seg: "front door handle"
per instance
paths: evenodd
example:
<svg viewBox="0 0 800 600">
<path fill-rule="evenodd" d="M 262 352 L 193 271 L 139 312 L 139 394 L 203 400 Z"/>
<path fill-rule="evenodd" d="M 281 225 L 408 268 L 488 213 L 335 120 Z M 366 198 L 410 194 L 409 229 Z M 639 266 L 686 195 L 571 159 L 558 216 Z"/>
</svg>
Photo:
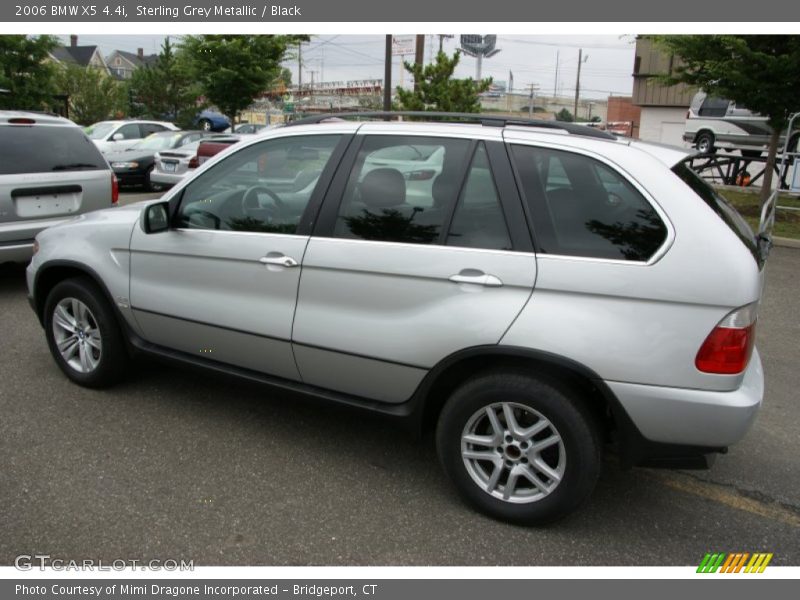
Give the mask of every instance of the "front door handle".
<svg viewBox="0 0 800 600">
<path fill-rule="evenodd" d="M 480 285 L 486 287 L 499 287 L 503 286 L 503 282 L 499 278 L 495 276 L 476 269 L 464 269 L 457 274 L 449 277 L 449 281 L 461 284 L 467 284 Z"/>
<path fill-rule="evenodd" d="M 265 256 L 260 258 L 259 262 L 266 265 L 274 265 L 289 268 L 296 267 L 300 264 L 295 259 L 278 252 L 270 252 Z"/>
</svg>

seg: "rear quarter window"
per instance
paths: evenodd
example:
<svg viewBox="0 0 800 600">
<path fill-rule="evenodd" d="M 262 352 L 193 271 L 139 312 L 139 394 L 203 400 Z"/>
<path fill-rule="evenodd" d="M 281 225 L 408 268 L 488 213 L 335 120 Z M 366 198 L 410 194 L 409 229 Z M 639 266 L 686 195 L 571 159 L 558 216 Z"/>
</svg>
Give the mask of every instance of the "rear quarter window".
<svg viewBox="0 0 800 600">
<path fill-rule="evenodd" d="M 526 200 L 533 218 L 537 249 L 539 253 L 591 258 L 645 262 L 654 256 L 667 239 L 667 228 L 655 209 L 625 177 L 604 163 L 589 157 L 571 152 L 524 145 L 513 145 L 512 150 L 515 164 Z"/>
<path fill-rule="evenodd" d="M 0 127 L 0 175 L 65 171 L 96 170 L 104 170 L 110 168 L 92 141 L 78 127 L 52 126 L 25 126 L 9 125 Z"/>
</svg>

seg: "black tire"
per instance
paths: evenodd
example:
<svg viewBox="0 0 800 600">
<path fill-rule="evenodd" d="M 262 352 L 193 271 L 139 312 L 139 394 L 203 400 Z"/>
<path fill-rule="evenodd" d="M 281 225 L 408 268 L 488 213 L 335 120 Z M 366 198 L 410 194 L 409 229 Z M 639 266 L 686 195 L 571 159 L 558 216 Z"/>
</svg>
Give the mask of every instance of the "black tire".
<svg viewBox="0 0 800 600">
<path fill-rule="evenodd" d="M 126 375 L 130 361 L 124 342 L 122 332 L 111 307 L 99 287 L 91 279 L 81 277 L 64 280 L 56 285 L 50 292 L 45 302 L 44 311 L 44 324 L 46 337 L 49 348 L 57 364 L 69 379 L 82 386 L 93 388 L 101 388 L 110 386 L 118 382 Z M 60 301 L 71 298 L 76 299 L 84 304 L 90 312 L 91 320 L 96 324 L 102 346 L 96 366 L 90 372 L 81 372 L 70 366 L 58 349 L 53 326 L 54 313 Z"/>
<path fill-rule="evenodd" d="M 206 119 L 201 119 L 199 122 L 200 129 L 203 131 L 212 131 L 212 124 L 210 120 Z"/>
<path fill-rule="evenodd" d="M 151 166 L 146 172 L 144 178 L 143 187 L 145 191 L 150 192 L 155 191 L 155 187 L 150 178 L 152 173 L 154 169 L 154 166 Z"/>
<path fill-rule="evenodd" d="M 715 149 L 715 135 L 709 131 L 701 131 L 695 139 L 695 148 L 702 153 L 713 153 Z"/>
<path fill-rule="evenodd" d="M 590 412 L 580 401 L 577 393 L 558 383 L 536 378 L 522 372 L 508 371 L 495 371 L 471 379 L 456 390 L 446 403 L 440 415 L 436 434 L 437 450 L 444 469 L 464 499 L 483 513 L 500 520 L 529 525 L 542 525 L 562 518 L 576 509 L 591 493 L 599 476 L 601 465 L 601 440 L 595 420 Z M 483 408 L 503 402 L 531 409 L 547 419 L 561 438 L 563 445 L 556 450 L 565 454 L 562 478 L 546 496 L 521 503 L 513 503 L 491 494 L 478 484 L 469 471 L 462 454 L 462 436 L 466 427 Z M 552 430 L 541 435 L 552 435 Z M 504 458 L 500 463 L 509 464 Z"/>
</svg>

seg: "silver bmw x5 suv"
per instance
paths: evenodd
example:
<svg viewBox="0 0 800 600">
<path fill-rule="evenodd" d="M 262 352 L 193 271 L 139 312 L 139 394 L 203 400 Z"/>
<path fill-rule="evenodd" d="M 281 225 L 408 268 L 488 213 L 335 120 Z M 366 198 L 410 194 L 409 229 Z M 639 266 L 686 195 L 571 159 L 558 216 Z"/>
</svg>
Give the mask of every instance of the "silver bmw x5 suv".
<svg viewBox="0 0 800 600">
<path fill-rule="evenodd" d="M 710 457 L 741 439 L 753 421 L 764 394 L 762 365 L 753 344 L 765 262 L 752 230 L 724 200 L 685 166 L 686 151 L 617 139 L 596 130 L 565 124 L 508 121 L 494 117 L 439 115 L 445 122 L 369 120 L 298 123 L 240 143 L 205 164 L 161 199 L 89 214 L 37 235 L 38 249 L 27 271 L 30 298 L 57 364 L 72 381 L 92 388 L 110 385 L 126 374 L 130 358 L 145 353 L 404 419 L 418 431 L 434 430 L 441 463 L 463 497 L 478 509 L 498 518 L 528 524 L 549 522 L 574 510 L 593 491 L 606 442 L 615 442 L 624 466 L 708 467 Z"/>
</svg>

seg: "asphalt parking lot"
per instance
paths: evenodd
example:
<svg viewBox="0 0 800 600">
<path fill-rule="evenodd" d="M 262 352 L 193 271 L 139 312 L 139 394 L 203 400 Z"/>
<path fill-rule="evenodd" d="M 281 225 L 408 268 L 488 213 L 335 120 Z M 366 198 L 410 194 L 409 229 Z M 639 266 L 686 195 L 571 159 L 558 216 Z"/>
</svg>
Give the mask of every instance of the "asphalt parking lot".
<svg viewBox="0 0 800 600">
<path fill-rule="evenodd" d="M 775 248 L 769 262 L 767 288 L 759 320 L 758 341 L 767 374 L 767 394 L 761 414 L 746 438 L 706 472 L 621 471 L 610 457 L 594 494 L 580 512 L 555 525 L 538 529 L 513 526 L 484 518 L 461 503 L 438 466 L 432 439 L 415 440 L 393 424 L 358 413 L 323 407 L 286 395 L 158 364 L 141 363 L 126 383 L 107 391 L 92 391 L 70 384 L 50 358 L 41 327 L 27 304 L 23 268 L 0 265 L 0 462 L 0 565 L 11 565 L 17 555 L 41 553 L 64 559 L 193 559 L 196 565 L 693 565 L 708 551 L 774 552 L 774 565 L 800 565 L 800 460 L 799 345 L 800 250 Z"/>
</svg>

